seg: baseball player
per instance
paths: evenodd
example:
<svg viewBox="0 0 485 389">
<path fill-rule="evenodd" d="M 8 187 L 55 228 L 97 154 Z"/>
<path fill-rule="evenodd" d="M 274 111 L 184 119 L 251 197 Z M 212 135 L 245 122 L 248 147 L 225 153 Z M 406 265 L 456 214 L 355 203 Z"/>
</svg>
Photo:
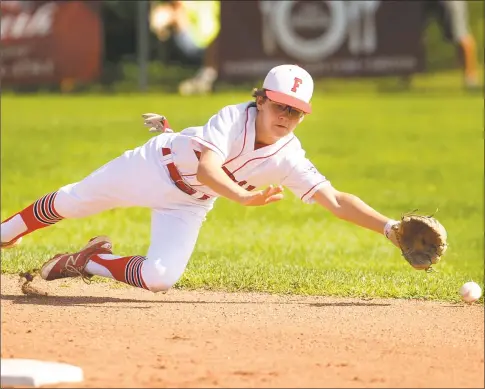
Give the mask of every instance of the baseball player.
<svg viewBox="0 0 485 389">
<path fill-rule="evenodd" d="M 66 218 L 79 218 L 89 216 L 112 208 L 138 206 L 151 208 L 151 242 L 147 253 L 128 256 L 117 256 L 110 240 L 107 236 L 98 236 L 90 240 L 85 247 L 74 253 L 58 254 L 44 263 L 40 271 L 41 277 L 48 281 L 69 277 L 80 277 L 87 279 L 94 275 L 111 278 L 153 292 L 166 291 L 176 283 L 183 273 L 193 251 L 200 228 L 218 196 L 223 196 L 244 206 L 261 206 L 282 200 L 284 185 L 305 203 L 317 203 L 332 212 L 335 216 L 386 236 L 397 246 L 391 227 L 398 222 L 379 213 L 354 195 L 338 191 L 305 156 L 305 152 L 293 131 L 312 110 L 310 103 L 313 92 L 313 80 L 308 72 L 296 65 L 282 65 L 269 70 L 261 89 L 255 89 L 253 93 L 254 101 L 224 107 L 209 119 L 205 126 L 189 127 L 178 133 L 172 131 L 164 117 L 156 114 L 145 114 L 145 125 L 151 127 L 150 131 L 161 131 L 142 146 L 127 151 L 78 182 L 72 183 L 42 197 L 1 224 L 1 247 L 13 247 L 24 236 L 38 229 L 50 226 Z"/>
</svg>

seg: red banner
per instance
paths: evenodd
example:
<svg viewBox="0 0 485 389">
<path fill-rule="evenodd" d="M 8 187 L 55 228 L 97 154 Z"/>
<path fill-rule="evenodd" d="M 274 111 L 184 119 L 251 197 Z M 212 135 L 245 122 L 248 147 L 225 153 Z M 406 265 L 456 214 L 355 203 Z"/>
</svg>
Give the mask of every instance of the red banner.
<svg viewBox="0 0 485 389">
<path fill-rule="evenodd" d="M 57 84 L 67 81 L 75 83 L 86 83 L 96 80 L 100 75 L 102 63 L 102 26 L 98 2 L 68 1 L 1 1 L 1 57 L 0 72 L 2 85 L 8 86 L 27 85 L 42 85 Z"/>
</svg>

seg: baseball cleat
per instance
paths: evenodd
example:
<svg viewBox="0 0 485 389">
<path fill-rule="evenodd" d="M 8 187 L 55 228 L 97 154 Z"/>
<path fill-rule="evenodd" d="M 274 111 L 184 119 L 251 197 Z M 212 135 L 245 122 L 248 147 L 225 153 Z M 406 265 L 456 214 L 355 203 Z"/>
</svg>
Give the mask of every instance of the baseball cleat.
<svg viewBox="0 0 485 389">
<path fill-rule="evenodd" d="M 112 244 L 110 239 L 105 236 L 98 236 L 90 240 L 86 246 L 76 253 L 57 254 L 43 265 L 40 271 L 40 274 L 43 279 L 48 281 L 70 277 L 77 277 L 90 278 L 91 275 L 85 272 L 85 268 L 91 256 L 95 254 L 112 254 Z"/>
<path fill-rule="evenodd" d="M 2 249 L 11 248 L 16 246 L 21 243 L 21 242 L 23 238 L 21 237 L 17 239 L 9 242 L 3 243 L 2 241 L 1 246 Z"/>
</svg>

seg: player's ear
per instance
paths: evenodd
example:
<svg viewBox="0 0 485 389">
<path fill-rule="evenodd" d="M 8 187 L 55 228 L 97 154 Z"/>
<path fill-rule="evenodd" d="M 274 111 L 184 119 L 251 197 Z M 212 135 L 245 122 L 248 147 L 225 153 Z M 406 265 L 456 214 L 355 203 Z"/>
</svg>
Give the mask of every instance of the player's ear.
<svg viewBox="0 0 485 389">
<path fill-rule="evenodd" d="M 299 124 L 302 123 L 303 119 L 304 121 L 305 116 L 304 114 L 299 120 Z"/>
<path fill-rule="evenodd" d="M 256 101 L 258 112 L 261 108 L 261 107 L 265 100 L 265 97 L 261 96 L 257 96 Z"/>
</svg>

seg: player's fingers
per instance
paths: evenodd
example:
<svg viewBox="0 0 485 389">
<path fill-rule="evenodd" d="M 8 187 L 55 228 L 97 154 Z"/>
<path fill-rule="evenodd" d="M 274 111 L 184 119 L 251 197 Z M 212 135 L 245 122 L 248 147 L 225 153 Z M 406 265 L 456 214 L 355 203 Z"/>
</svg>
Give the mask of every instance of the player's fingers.
<svg viewBox="0 0 485 389">
<path fill-rule="evenodd" d="M 162 124 L 162 122 L 158 120 L 148 119 L 147 118 L 144 122 L 144 125 L 147 126 L 154 126 L 158 125 L 161 126 Z"/>
<path fill-rule="evenodd" d="M 278 187 L 273 188 L 272 193 L 272 194 L 276 194 L 284 192 L 283 191 L 283 187 L 280 185 L 276 186 Z"/>
<path fill-rule="evenodd" d="M 277 195 L 282 193 L 283 191 L 282 187 L 277 187 L 275 188 L 274 188 L 269 192 L 267 196 L 272 196 Z"/>
<path fill-rule="evenodd" d="M 271 186 L 270 184 L 267 188 L 262 191 L 262 195 L 265 196 L 271 195 L 270 194 L 273 188 L 272 184 Z"/>
<path fill-rule="evenodd" d="M 273 187 L 273 185 L 270 185 L 267 189 L 266 187 L 265 194 L 266 196 L 270 196 L 276 194 L 281 193 L 283 192 L 283 188 L 281 186 Z"/>
<path fill-rule="evenodd" d="M 282 200 L 284 197 L 285 196 L 281 193 L 277 194 L 270 196 L 266 199 L 265 204 L 267 204 Z"/>
</svg>

